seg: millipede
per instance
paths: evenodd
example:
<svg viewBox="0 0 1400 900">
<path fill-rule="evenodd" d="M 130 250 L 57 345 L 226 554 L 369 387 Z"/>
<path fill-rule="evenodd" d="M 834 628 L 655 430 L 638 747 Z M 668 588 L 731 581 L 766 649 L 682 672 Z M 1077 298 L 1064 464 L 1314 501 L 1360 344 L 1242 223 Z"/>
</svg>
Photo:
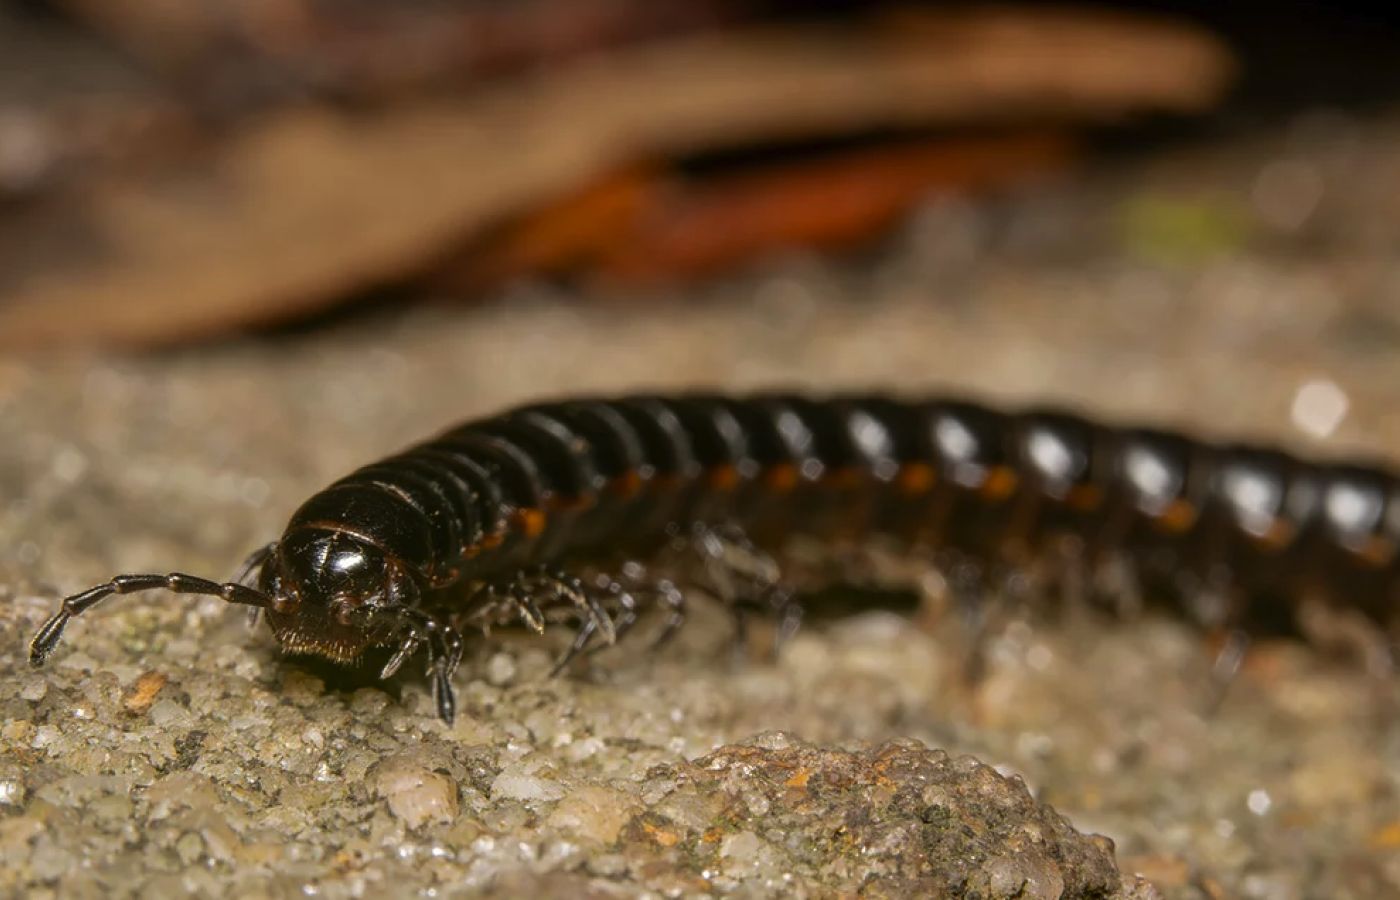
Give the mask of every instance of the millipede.
<svg viewBox="0 0 1400 900">
<path fill-rule="evenodd" d="M 697 586 L 737 610 L 768 609 L 789 629 L 802 612 L 802 593 L 785 572 L 785 548 L 799 537 L 842 546 L 887 539 L 961 574 L 949 583 L 986 582 L 1072 550 L 1073 565 L 1090 576 L 1119 572 L 1117 593 L 1163 595 L 1201 624 L 1245 631 L 1278 627 L 1306 631 L 1307 609 L 1331 610 L 1365 623 L 1376 666 L 1389 667 L 1400 573 L 1400 481 L 1386 465 L 1310 462 L 1264 446 L 1212 443 L 1157 428 L 1106 426 L 1057 408 L 1004 411 L 964 399 L 845 395 L 816 399 L 782 392 L 736 397 L 689 392 L 681 395 L 570 399 L 529 405 L 466 423 L 338 480 L 300 505 L 279 539 L 254 552 L 231 581 L 219 582 L 181 573 L 121 575 L 66 599 L 30 642 L 30 660 L 38 666 L 54 651 L 68 622 L 110 596 L 154 589 L 219 597 L 264 619 L 282 650 L 353 664 L 373 649 L 388 658 L 379 675 L 386 680 L 421 652 L 439 717 L 451 723 L 455 710 L 451 679 L 463 656 L 466 630 L 517 623 L 540 633 L 550 622 L 569 621 L 577 627 L 555 670 L 579 656 L 614 644 L 647 612 L 664 617 L 656 641 L 666 640 L 686 619 L 685 590 Z M 689 555 L 694 574 L 688 582 L 653 566 L 657 554 Z"/>
</svg>

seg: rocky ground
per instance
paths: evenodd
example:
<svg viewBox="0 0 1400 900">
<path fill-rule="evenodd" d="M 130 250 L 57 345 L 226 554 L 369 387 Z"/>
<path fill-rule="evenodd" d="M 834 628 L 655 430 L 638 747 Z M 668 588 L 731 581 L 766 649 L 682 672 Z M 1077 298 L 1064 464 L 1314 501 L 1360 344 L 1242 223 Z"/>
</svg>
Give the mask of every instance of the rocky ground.
<svg viewBox="0 0 1400 900">
<path fill-rule="evenodd" d="M 435 721 L 423 683 L 408 677 L 386 686 L 279 659 L 270 639 L 217 602 L 161 597 L 115 601 L 77 623 L 46 669 L 27 667 L 24 642 L 61 596 L 120 571 L 183 570 L 220 576 L 279 528 L 299 499 L 334 476 L 457 419 L 547 394 L 688 385 L 955 389 L 1001 401 L 1058 400 L 1107 419 L 1167 423 L 1210 436 L 1271 440 L 1308 453 L 1394 457 L 1400 442 L 1400 122 L 1315 111 L 1275 129 L 1164 150 L 985 205 L 935 205 L 875 255 L 843 265 L 786 257 L 751 275 L 685 294 L 608 297 L 525 287 L 477 308 L 383 309 L 327 327 L 146 357 L 0 360 L 0 668 L 0 838 L 0 895 L 95 897 L 191 893 L 241 897 L 401 895 L 595 896 L 936 895 L 963 896 L 1372 897 L 1400 895 L 1400 734 L 1391 686 L 1303 641 L 1261 641 L 1218 709 L 1209 704 L 1210 641 L 1173 618 L 1013 620 L 987 644 L 987 675 L 971 687 L 959 679 L 959 629 L 883 608 L 810 623 L 775 660 L 733 660 L 724 617 L 703 608 L 666 655 L 616 651 L 564 679 L 546 677 L 554 644 L 510 633 L 476 644 L 458 676 L 460 716 L 450 729 Z"/>
</svg>

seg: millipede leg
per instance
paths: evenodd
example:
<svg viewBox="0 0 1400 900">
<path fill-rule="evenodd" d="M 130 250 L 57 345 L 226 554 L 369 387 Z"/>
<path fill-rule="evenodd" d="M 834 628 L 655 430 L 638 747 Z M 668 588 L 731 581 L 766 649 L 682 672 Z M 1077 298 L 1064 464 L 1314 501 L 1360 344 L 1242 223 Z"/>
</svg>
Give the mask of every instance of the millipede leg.
<svg viewBox="0 0 1400 900">
<path fill-rule="evenodd" d="M 528 589 L 523 585 L 514 582 L 507 590 L 508 603 L 514 610 L 520 622 L 536 634 L 543 634 L 546 627 L 546 620 L 543 612 L 539 607 Z"/>
<path fill-rule="evenodd" d="M 449 625 L 415 609 L 400 609 L 399 615 L 403 623 L 404 634 L 396 651 L 380 673 L 381 679 L 391 678 L 419 649 L 425 649 L 427 656 L 427 674 L 439 718 L 451 725 L 455 716 L 455 699 L 450 681 L 462 658 L 464 643 L 459 633 Z"/>
<path fill-rule="evenodd" d="M 615 631 L 619 640 L 635 625 L 639 618 L 638 604 L 634 595 L 622 582 L 609 575 L 601 575 L 599 579 L 599 586 L 605 591 L 605 595 L 613 601 L 617 608 L 614 618 Z"/>
<path fill-rule="evenodd" d="M 491 627 L 502 606 L 502 602 L 494 585 L 488 584 L 480 587 L 471 594 L 468 600 L 468 611 L 461 616 L 459 621 L 468 625 L 479 628 L 485 636 L 489 637 Z"/>
<path fill-rule="evenodd" d="M 987 644 L 993 630 L 990 623 L 993 617 L 985 607 L 995 604 L 995 600 L 976 600 L 962 594 L 958 601 L 959 607 L 966 611 L 971 604 L 977 604 L 983 607 L 977 613 L 969 615 L 965 614 L 963 618 L 968 637 L 962 662 L 959 668 L 963 688 L 970 689 L 982 683 L 987 673 Z"/>
<path fill-rule="evenodd" d="M 1178 589 L 1185 601 L 1188 614 L 1201 626 L 1206 628 L 1226 626 L 1229 622 L 1240 617 L 1243 611 L 1237 608 L 1239 601 L 1230 569 L 1221 563 L 1204 567 L 1203 573 L 1186 573 L 1178 576 Z"/>
<path fill-rule="evenodd" d="M 1210 666 L 1204 706 L 1205 715 L 1213 714 L 1221 705 L 1240 671 L 1251 643 L 1250 634 L 1240 625 L 1247 620 L 1246 595 L 1236 586 L 1231 569 L 1217 561 L 1203 565 L 1196 573 L 1190 573 L 1178 577 L 1187 609 L 1201 627 L 1223 636 L 1218 650 Z"/>
<path fill-rule="evenodd" d="M 1146 607 L 1146 593 L 1140 576 L 1130 560 L 1121 554 L 1107 554 L 1092 568 L 1090 592 L 1095 606 L 1107 609 L 1121 621 L 1135 621 L 1141 617 Z"/>
<path fill-rule="evenodd" d="M 781 586 L 781 570 L 775 559 L 755 546 L 747 536 L 735 525 L 713 527 L 699 522 L 692 530 L 692 544 L 701 559 L 706 577 L 706 586 L 729 610 L 733 618 L 736 651 L 743 655 L 748 645 L 748 614 L 753 611 L 776 612 L 794 630 L 800 617 L 790 609 L 793 604 L 791 592 Z"/>
<path fill-rule="evenodd" d="M 438 637 L 441 644 L 441 652 L 434 662 L 431 678 L 432 687 L 435 704 L 439 718 L 450 726 L 453 722 L 455 717 L 455 697 L 451 684 L 451 679 L 461 661 L 464 645 L 461 636 L 449 626 L 440 625 L 438 629 Z"/>
<path fill-rule="evenodd" d="M 778 625 L 775 637 L 775 652 L 779 650 L 796 635 L 800 629 L 805 607 L 788 592 L 784 591 L 777 605 L 778 615 Z"/>
<path fill-rule="evenodd" d="M 279 542 L 273 541 L 252 552 L 237 569 L 230 581 L 250 588 L 254 587 L 254 576 L 277 549 Z M 247 624 L 250 629 L 255 628 L 258 623 L 262 613 L 262 607 L 251 607 L 248 613 Z"/>
<path fill-rule="evenodd" d="M 672 639 L 685 622 L 687 611 L 685 594 L 670 579 L 660 579 L 656 582 L 655 589 L 658 597 L 667 611 L 667 616 L 651 647 L 653 651 L 660 649 Z"/>
<path fill-rule="evenodd" d="M 594 631 L 598 633 L 606 644 L 611 646 L 617 642 L 617 632 L 613 620 L 603 608 L 596 598 L 578 578 L 567 573 L 555 570 L 541 572 L 542 585 L 554 591 L 557 596 L 570 601 L 582 619 L 591 623 Z"/>
<path fill-rule="evenodd" d="M 584 620 L 576 632 L 569 646 L 556 661 L 550 672 L 551 677 L 558 677 L 568 666 L 586 647 L 596 631 L 596 626 L 593 619 L 589 618 Z"/>
<path fill-rule="evenodd" d="M 616 638 L 619 642 L 640 619 L 640 608 L 634 592 L 619 580 L 603 572 L 597 576 L 595 583 L 603 592 L 603 596 L 615 610 L 612 614 Z M 574 645 L 579 649 L 573 650 L 561 662 L 561 668 L 578 652 L 596 653 L 614 645 L 603 643 L 594 646 L 587 646 L 589 638 L 596 630 L 591 616 L 575 638 Z"/>
<path fill-rule="evenodd" d="M 229 603 L 265 608 L 273 602 L 261 592 L 234 582 L 221 583 L 178 572 L 165 574 L 129 574 L 116 576 L 110 581 L 64 599 L 58 612 L 47 621 L 35 635 L 30 644 L 30 661 L 33 666 L 41 665 L 57 645 L 69 620 L 86 612 L 108 596 L 128 594 L 153 589 L 164 589 L 173 593 L 216 596 Z"/>
<path fill-rule="evenodd" d="M 253 586 L 250 580 L 253 575 L 277 550 L 278 542 L 273 541 L 254 551 L 239 566 L 234 575 L 229 581 L 249 587 Z"/>
<path fill-rule="evenodd" d="M 692 540 L 711 575 L 722 577 L 732 585 L 737 580 L 751 586 L 766 588 L 777 584 L 781 577 L 781 570 L 776 560 L 770 555 L 759 549 L 737 525 L 729 524 L 713 527 L 700 522 L 694 527 Z"/>
<path fill-rule="evenodd" d="M 586 649 L 594 636 L 601 636 L 604 646 L 614 646 L 620 633 L 630 627 L 636 619 L 636 601 L 615 581 L 606 578 L 604 586 L 616 600 L 621 612 L 616 623 L 595 594 L 578 578 L 562 571 L 539 569 L 517 571 L 506 583 L 485 585 L 473 599 L 475 608 L 466 620 L 487 630 L 504 612 L 513 613 L 523 625 L 536 633 L 543 633 L 549 621 L 537 598 L 543 596 L 545 600 L 566 600 L 581 624 L 569 647 L 553 667 L 553 674 L 558 674 L 580 653 Z"/>
<path fill-rule="evenodd" d="M 550 674 L 557 677 L 580 653 L 593 652 L 615 645 L 618 639 L 634 625 L 638 618 L 636 599 L 622 582 L 602 572 L 596 577 L 596 585 L 616 607 L 616 618 L 605 609 L 595 593 L 582 584 L 578 579 L 559 572 L 546 572 L 546 582 L 557 592 L 574 603 L 580 624 L 569 646 L 556 662 Z M 589 647 L 594 635 L 602 635 L 604 641 L 596 646 Z"/>
<path fill-rule="evenodd" d="M 1229 689 L 1239 674 L 1251 642 L 1250 636 L 1242 628 L 1230 628 L 1226 633 L 1220 648 L 1211 665 L 1208 691 L 1205 704 L 1206 715 L 1214 714 L 1222 704 Z"/>
<path fill-rule="evenodd" d="M 505 624 L 507 617 L 515 617 L 525 628 L 542 635 L 546 626 L 545 617 L 531 595 L 526 585 L 521 584 L 518 578 L 502 585 L 488 584 L 479 589 L 471 598 L 472 609 L 463 620 L 489 635 L 492 625 Z"/>
<path fill-rule="evenodd" d="M 1363 663 L 1365 669 L 1372 678 L 1383 682 L 1393 678 L 1396 667 L 1395 649 L 1384 629 L 1363 613 L 1340 608 L 1316 596 L 1309 596 L 1299 604 L 1295 616 L 1298 629 L 1304 636 L 1317 645 L 1354 658 Z"/>
<path fill-rule="evenodd" d="M 1088 570 L 1089 558 L 1082 541 L 1076 538 L 1056 542 L 1052 555 L 1059 606 L 1066 621 L 1080 623 L 1087 621 L 1091 600 L 1091 590 Z"/>
<path fill-rule="evenodd" d="M 947 574 L 949 590 L 962 627 L 964 650 L 959 669 L 962 688 L 970 690 L 981 683 L 987 674 L 987 645 L 1003 626 L 1009 608 L 1025 600 L 1021 574 L 1013 568 L 995 575 L 987 573 L 982 566 L 965 558 L 955 558 L 949 566 Z"/>
<path fill-rule="evenodd" d="M 651 576 L 643 564 L 634 560 L 623 563 L 619 579 L 603 576 L 613 583 L 625 608 L 626 601 L 631 601 L 634 608 L 624 629 L 619 619 L 619 636 L 641 618 L 641 609 L 637 601 L 639 597 L 655 605 L 665 615 L 661 627 L 651 641 L 648 649 L 654 652 L 666 644 L 684 623 L 686 616 L 686 595 L 671 578 L 664 576 Z M 624 613 L 622 619 L 630 615 Z"/>
<path fill-rule="evenodd" d="M 410 631 L 408 635 L 403 639 L 396 651 L 380 672 L 380 680 L 387 680 L 395 675 L 406 660 L 416 653 L 423 643 L 423 636 L 415 630 Z"/>
<path fill-rule="evenodd" d="M 451 687 L 450 678 L 440 665 L 434 672 L 431 681 L 433 697 L 438 716 L 444 723 L 450 726 L 455 721 L 455 695 Z"/>
</svg>

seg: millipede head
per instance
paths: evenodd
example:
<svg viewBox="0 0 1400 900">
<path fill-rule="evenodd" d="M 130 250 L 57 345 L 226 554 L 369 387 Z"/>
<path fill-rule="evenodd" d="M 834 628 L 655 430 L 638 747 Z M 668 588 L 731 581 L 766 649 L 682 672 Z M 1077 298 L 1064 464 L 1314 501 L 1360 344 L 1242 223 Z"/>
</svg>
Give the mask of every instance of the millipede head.
<svg viewBox="0 0 1400 900">
<path fill-rule="evenodd" d="M 265 615 L 279 644 L 288 652 L 322 656 L 338 662 L 351 662 L 371 647 L 391 642 L 401 628 L 397 611 L 411 604 L 417 593 L 416 583 L 384 550 L 352 534 L 338 530 L 299 529 L 284 537 L 273 555 L 264 563 L 259 579 L 260 588 L 275 600 Z"/>
</svg>

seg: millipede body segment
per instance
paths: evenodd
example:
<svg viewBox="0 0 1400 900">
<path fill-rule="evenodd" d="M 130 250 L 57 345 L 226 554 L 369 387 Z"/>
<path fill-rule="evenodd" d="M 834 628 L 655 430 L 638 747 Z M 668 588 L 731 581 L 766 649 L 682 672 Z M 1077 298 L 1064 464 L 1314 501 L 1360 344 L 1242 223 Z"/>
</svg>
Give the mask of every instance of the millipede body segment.
<svg viewBox="0 0 1400 900">
<path fill-rule="evenodd" d="M 1270 448 L 1209 444 L 1155 429 L 1106 427 L 1058 410 L 999 411 L 968 401 L 849 395 L 819 400 L 777 393 L 734 398 L 697 394 L 543 402 L 467 423 L 342 478 L 302 504 L 279 539 L 251 556 L 240 576 L 224 584 L 182 574 L 126 575 L 68 598 L 32 640 L 30 660 L 39 665 L 54 649 L 68 620 L 110 595 L 155 588 L 215 596 L 260 610 L 283 649 L 350 663 L 375 646 L 390 648 L 384 678 L 423 651 L 441 717 L 453 718 L 452 674 L 464 652 L 460 628 L 516 620 L 536 630 L 564 614 L 579 621 L 568 655 L 613 643 L 650 604 L 667 612 L 667 634 L 684 616 L 683 593 L 668 579 L 642 574 L 635 563 L 677 546 L 693 549 L 706 589 L 728 601 L 792 610 L 795 603 L 775 561 L 794 535 L 841 542 L 890 537 L 990 577 L 1068 545 L 1088 571 L 1124 561 L 1141 582 L 1166 579 L 1196 615 L 1227 625 L 1291 621 L 1304 602 L 1318 601 L 1362 613 L 1384 634 L 1400 587 L 1400 479 L 1382 467 L 1309 463 Z"/>
</svg>

